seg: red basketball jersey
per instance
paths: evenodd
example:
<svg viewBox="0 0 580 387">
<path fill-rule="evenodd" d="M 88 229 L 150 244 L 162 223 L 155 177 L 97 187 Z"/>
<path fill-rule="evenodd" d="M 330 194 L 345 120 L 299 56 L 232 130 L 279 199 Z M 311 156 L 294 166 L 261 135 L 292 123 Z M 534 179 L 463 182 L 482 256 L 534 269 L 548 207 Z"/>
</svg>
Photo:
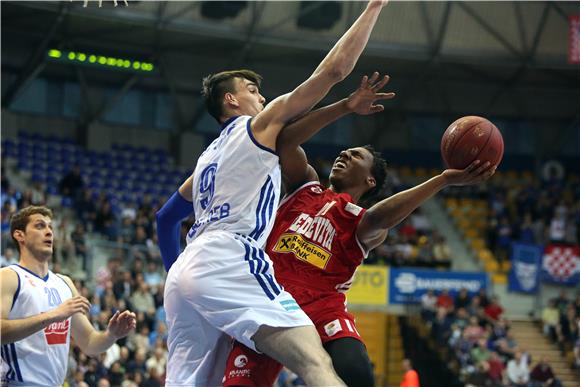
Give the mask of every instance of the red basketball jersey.
<svg viewBox="0 0 580 387">
<path fill-rule="evenodd" d="M 323 292 L 346 292 L 350 287 L 356 268 L 360 265 L 367 254 L 357 239 L 356 230 L 365 210 L 352 202 L 352 197 L 346 193 L 336 193 L 315 181 L 304 185 L 282 201 L 278 210 L 275 224 L 267 243 L 267 251 L 273 262 L 276 279 L 284 286 L 294 287 Z M 297 302 L 302 303 L 298 297 Z"/>
</svg>

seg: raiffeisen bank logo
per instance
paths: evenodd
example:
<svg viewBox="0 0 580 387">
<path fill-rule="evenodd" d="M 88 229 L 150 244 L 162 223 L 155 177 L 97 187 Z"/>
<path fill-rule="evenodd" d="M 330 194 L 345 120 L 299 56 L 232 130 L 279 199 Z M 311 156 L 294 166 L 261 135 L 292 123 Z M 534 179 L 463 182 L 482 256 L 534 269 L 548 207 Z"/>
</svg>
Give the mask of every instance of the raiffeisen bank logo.
<svg viewBox="0 0 580 387">
<path fill-rule="evenodd" d="M 414 293 L 417 288 L 417 278 L 414 274 L 410 273 L 400 273 L 395 280 L 395 285 L 401 293 Z"/>
</svg>

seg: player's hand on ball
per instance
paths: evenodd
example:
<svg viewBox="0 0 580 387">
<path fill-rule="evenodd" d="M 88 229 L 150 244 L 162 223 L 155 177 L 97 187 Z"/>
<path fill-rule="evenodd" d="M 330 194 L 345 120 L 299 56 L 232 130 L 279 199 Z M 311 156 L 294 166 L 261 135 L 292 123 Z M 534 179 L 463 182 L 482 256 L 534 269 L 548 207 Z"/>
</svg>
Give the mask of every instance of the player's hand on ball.
<svg viewBox="0 0 580 387">
<path fill-rule="evenodd" d="M 126 310 L 121 313 L 120 311 L 116 311 L 109 321 L 107 332 L 111 335 L 116 339 L 122 338 L 128 335 L 130 331 L 136 329 L 136 317 L 135 313 Z"/>
<path fill-rule="evenodd" d="M 494 174 L 497 167 L 490 164 L 490 162 L 481 163 L 480 160 L 476 160 L 463 170 L 453 169 L 447 169 L 441 174 L 445 177 L 447 185 L 470 185 L 480 183 L 490 178 Z"/>
<path fill-rule="evenodd" d="M 370 79 L 365 75 L 362 79 L 359 88 L 348 97 L 347 102 L 347 108 L 352 112 L 362 115 L 368 115 L 383 111 L 384 109 L 384 105 L 374 103 L 378 100 L 387 100 L 396 97 L 394 92 L 385 93 L 380 91 L 389 81 L 390 77 L 386 75 L 379 81 L 379 72 L 374 72 Z"/>
</svg>

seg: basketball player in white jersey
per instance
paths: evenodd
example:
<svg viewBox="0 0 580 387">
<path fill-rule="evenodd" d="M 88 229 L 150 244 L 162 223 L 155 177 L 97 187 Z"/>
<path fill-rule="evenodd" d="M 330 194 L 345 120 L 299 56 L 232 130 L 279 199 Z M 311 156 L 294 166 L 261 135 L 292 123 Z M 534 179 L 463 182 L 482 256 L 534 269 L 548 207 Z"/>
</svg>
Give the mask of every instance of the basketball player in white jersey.
<svg viewBox="0 0 580 387">
<path fill-rule="evenodd" d="M 47 265 L 53 253 L 52 211 L 46 207 L 30 206 L 19 211 L 12 216 L 10 224 L 10 231 L 20 253 L 20 263 L 0 269 L 1 332 L 2 382 L 10 386 L 61 386 L 64 382 L 67 370 L 70 336 L 86 355 L 94 355 L 104 352 L 117 340 L 127 335 L 136 325 L 135 314 L 128 311 L 121 312 L 117 311 L 111 319 L 105 332 L 97 332 L 86 316 L 90 306 L 87 299 L 80 296 L 69 277 L 51 272 Z"/>
<path fill-rule="evenodd" d="M 259 93 L 260 76 L 248 70 L 214 74 L 204 80 L 204 92 L 209 112 L 222 124 L 222 133 L 201 155 L 192 176 L 166 204 L 167 208 L 189 205 L 182 194 L 191 197 L 196 220 L 188 235 L 186 247 L 169 271 L 165 289 L 165 305 L 169 330 L 169 355 L 166 386 L 217 386 L 221 384 L 231 337 L 258 351 L 265 353 L 299 374 L 309 386 L 344 386 L 332 368 L 331 360 L 323 348 L 319 337 L 310 320 L 291 297 L 275 280 L 270 260 L 262 248 L 271 229 L 279 199 L 281 180 L 279 161 L 275 151 L 278 134 L 289 121 L 307 112 L 326 95 L 332 86 L 341 81 L 351 72 L 367 42 L 385 1 L 371 1 L 357 20 L 338 42 L 310 77 L 293 91 L 275 99 L 264 109 L 265 100 Z M 190 196 L 184 186 L 192 183 L 193 188 Z M 164 233 L 163 222 L 158 222 L 160 235 Z"/>
</svg>

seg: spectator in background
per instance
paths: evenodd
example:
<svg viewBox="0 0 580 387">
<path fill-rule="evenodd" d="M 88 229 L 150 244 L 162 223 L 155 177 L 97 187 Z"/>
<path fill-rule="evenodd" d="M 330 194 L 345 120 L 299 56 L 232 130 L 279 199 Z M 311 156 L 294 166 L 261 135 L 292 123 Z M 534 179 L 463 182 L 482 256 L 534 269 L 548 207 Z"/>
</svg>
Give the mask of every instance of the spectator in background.
<svg viewBox="0 0 580 387">
<path fill-rule="evenodd" d="M 468 292 L 466 288 L 461 288 L 458 294 L 455 299 L 454 303 L 455 307 L 456 310 L 460 308 L 466 308 L 470 305 L 471 301 Z"/>
<path fill-rule="evenodd" d="M 508 362 L 507 369 L 507 375 L 509 383 L 509 386 L 526 387 L 527 383 L 529 382 L 530 374 L 528 367 L 527 361 L 522 355 L 521 351 L 517 350 L 514 355 L 514 358 Z"/>
<path fill-rule="evenodd" d="M 80 198 L 82 191 L 84 187 L 84 182 L 80 172 L 80 166 L 74 166 L 72 170 L 71 170 L 63 177 L 59 183 L 59 191 L 61 195 L 71 198 L 73 202 Z"/>
<path fill-rule="evenodd" d="M 504 310 L 499 303 L 498 297 L 494 295 L 491 299 L 490 303 L 485 308 L 485 314 L 488 319 L 490 319 L 490 322 L 494 323 L 498 321 L 502 314 L 503 314 Z"/>
<path fill-rule="evenodd" d="M 13 264 L 17 264 L 18 262 L 18 257 L 17 259 L 15 252 L 14 254 L 14 249 L 7 247 L 4 251 L 4 252 L 0 257 L 0 267 L 5 267 Z"/>
<path fill-rule="evenodd" d="M 434 293 L 433 289 L 428 289 L 427 293 L 423 294 L 421 298 L 421 314 L 424 320 L 430 322 L 434 319 L 436 312 L 437 302 L 437 298 Z"/>
<path fill-rule="evenodd" d="M 486 386 L 493 387 L 504 387 L 503 381 L 505 377 L 504 373 L 505 369 L 505 365 L 499 356 L 497 352 L 493 351 L 490 353 L 490 357 L 488 361 L 488 369 L 487 374 L 488 378 Z"/>
<path fill-rule="evenodd" d="M 85 228 L 82 223 L 77 223 L 74 229 L 70 235 L 70 238 L 74 249 L 74 253 L 78 258 L 82 258 L 83 265 L 83 270 L 87 269 L 86 268 L 86 262 L 88 250 L 86 243 L 86 239 Z"/>
<path fill-rule="evenodd" d="M 131 298 L 131 304 L 136 312 L 140 312 L 145 313 L 151 315 L 155 315 L 155 306 L 153 297 L 149 290 L 149 286 L 143 281 L 143 282 L 137 284 L 137 290 L 133 294 Z"/>
<path fill-rule="evenodd" d="M 146 361 L 146 367 L 149 373 L 154 367 L 155 371 L 155 374 L 159 376 L 164 375 L 167 363 L 167 352 L 163 350 L 163 348 L 155 348 L 153 355 Z"/>
<path fill-rule="evenodd" d="M 82 222 L 85 226 L 85 228 L 89 228 L 89 231 L 92 230 L 96 217 L 97 209 L 95 205 L 95 202 L 92 197 L 92 190 L 86 189 L 82 192 L 81 196 L 74 205 L 74 207 L 76 210 L 77 216 Z"/>
<path fill-rule="evenodd" d="M 556 378 L 551 367 L 548 363 L 546 358 L 544 356 L 537 365 L 533 369 L 530 374 L 531 381 L 532 387 L 562 387 L 562 384 L 559 379 Z"/>
<path fill-rule="evenodd" d="M 566 235 L 566 215 L 560 212 L 553 217 L 550 222 L 549 232 L 549 236 L 551 243 L 558 244 L 564 243 Z"/>
<path fill-rule="evenodd" d="M 420 386 L 418 373 L 412 368 L 411 360 L 407 358 L 402 361 L 402 367 L 404 372 L 402 382 L 400 383 L 400 387 L 418 387 Z"/>
<path fill-rule="evenodd" d="M 556 306 L 556 302 L 553 300 L 549 300 L 548 305 L 543 308 L 542 313 L 543 332 L 547 336 L 553 341 L 557 339 L 556 330 L 558 326 L 560 315 L 560 311 Z"/>
<path fill-rule="evenodd" d="M 527 212 L 524 216 L 523 220 L 519 226 L 519 235 L 518 239 L 520 243 L 534 244 L 536 239 L 535 238 L 534 228 L 531 213 Z"/>
<path fill-rule="evenodd" d="M 511 245 L 512 239 L 512 228 L 509 222 L 509 218 L 503 215 L 497 228 L 497 238 L 496 253 L 495 255 L 499 263 L 506 261 L 509 256 L 509 250 Z"/>
<path fill-rule="evenodd" d="M 433 237 L 435 241 L 433 247 L 433 256 L 436 261 L 444 263 L 451 262 L 451 252 L 445 238 L 442 236 L 434 233 Z"/>
<path fill-rule="evenodd" d="M 116 217 L 112 209 L 111 204 L 108 200 L 105 200 L 97 210 L 94 226 L 94 230 L 108 237 L 108 239 L 113 241 L 117 239 L 118 230 Z"/>
<path fill-rule="evenodd" d="M 437 305 L 439 308 L 443 308 L 448 312 L 452 311 L 454 306 L 454 302 L 453 298 L 449 295 L 449 293 L 448 289 L 443 289 L 437 299 Z"/>
<path fill-rule="evenodd" d="M 157 289 L 162 281 L 162 277 L 156 260 L 150 259 L 147 264 L 147 270 L 144 274 L 144 280 L 147 285 L 152 289 L 153 293 L 157 293 Z"/>
<path fill-rule="evenodd" d="M 432 226 L 429 220 L 423 213 L 419 207 L 410 215 L 410 222 L 412 226 L 417 232 L 418 234 L 423 235 L 427 235 L 431 233 Z"/>
<path fill-rule="evenodd" d="M 485 331 L 479 324 L 478 317 L 472 316 L 469 321 L 469 325 L 464 329 L 464 338 L 468 341 L 473 344 L 477 343 L 484 335 Z"/>
<path fill-rule="evenodd" d="M 567 307 L 570 302 L 570 301 L 567 294 L 565 290 L 561 290 L 558 296 L 554 300 L 556 307 L 559 309 L 560 313 L 565 313 Z"/>
</svg>

